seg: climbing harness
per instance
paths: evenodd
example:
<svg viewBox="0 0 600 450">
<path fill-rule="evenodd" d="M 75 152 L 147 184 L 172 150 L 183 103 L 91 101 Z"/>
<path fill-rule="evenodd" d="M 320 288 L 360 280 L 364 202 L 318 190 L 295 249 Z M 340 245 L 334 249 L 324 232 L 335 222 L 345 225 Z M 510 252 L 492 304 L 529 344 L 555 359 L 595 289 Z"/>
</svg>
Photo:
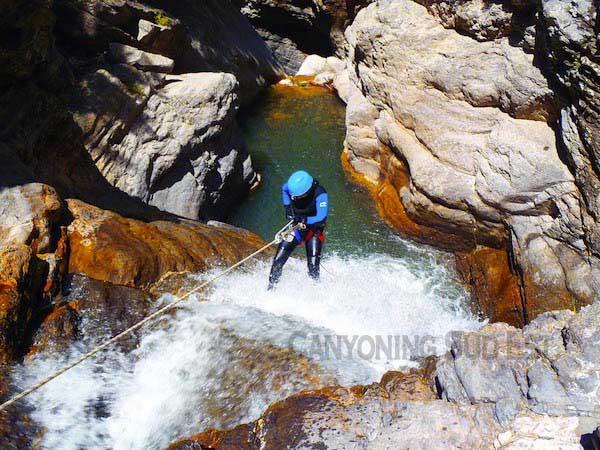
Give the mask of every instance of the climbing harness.
<svg viewBox="0 0 600 450">
<path fill-rule="evenodd" d="M 280 230 L 276 234 L 273 240 L 254 252 L 188 292 L 184 295 L 153 313 L 122 332 L 113 337 L 57 371 L 25 390 L 0 405 L 0 411 L 4 410 L 11 405 L 35 391 L 39 389 L 54 379 L 88 359 L 134 331 L 140 328 L 145 324 L 168 311 L 193 294 L 198 292 L 218 279 L 229 273 L 249 260 L 263 252 L 272 246 L 280 243 L 282 239 L 286 239 L 291 234 L 293 237 L 294 232 L 299 229 L 303 229 L 305 225 L 301 223 L 295 224 L 291 220 Z"/>
</svg>

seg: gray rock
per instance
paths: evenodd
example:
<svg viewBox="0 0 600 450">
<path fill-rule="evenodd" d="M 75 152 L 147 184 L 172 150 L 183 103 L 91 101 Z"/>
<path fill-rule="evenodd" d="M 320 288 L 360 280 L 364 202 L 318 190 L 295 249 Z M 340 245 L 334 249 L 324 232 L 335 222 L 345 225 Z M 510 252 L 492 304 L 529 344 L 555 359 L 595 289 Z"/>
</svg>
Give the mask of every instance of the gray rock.
<svg viewBox="0 0 600 450">
<path fill-rule="evenodd" d="M 512 29 L 512 18 L 513 14 L 510 2 L 491 2 L 475 0 L 461 0 L 450 2 L 443 0 L 416 0 L 427 8 L 446 28 L 454 28 L 480 41 L 486 41 L 508 36 Z"/>
<path fill-rule="evenodd" d="M 598 112 L 600 108 L 600 98 L 597 80 L 600 66 L 596 57 L 597 49 L 597 5 L 590 0 L 585 0 L 571 3 L 552 0 L 543 0 L 541 4 L 540 14 L 541 18 L 538 36 L 542 50 L 539 59 L 549 65 L 548 74 L 557 85 L 561 87 L 566 96 L 561 116 L 559 139 L 566 159 L 574 175 L 583 197 L 581 215 L 584 224 L 582 232 L 584 244 L 594 256 L 593 261 L 600 255 L 600 246 L 599 207 L 600 181 L 598 177 L 598 156 L 600 156 L 600 126 L 598 122 Z"/>
<path fill-rule="evenodd" d="M 19 37 L 17 46 L 4 41 L 0 55 L 3 63 L 0 75 L 3 91 L 0 121 L 3 125 L 0 153 L 3 161 L 0 177 L 5 184 L 21 184 L 39 181 L 53 186 L 64 198 L 75 197 L 101 207 L 139 218 L 164 217 L 168 215 L 115 188 L 102 176 L 90 155 L 100 153 L 121 142 L 144 109 L 148 100 L 164 84 L 164 73 L 148 72 L 146 61 L 142 71 L 136 59 L 121 58 L 135 65 L 116 63 L 109 51 L 111 43 L 136 48 L 146 53 L 133 52 L 138 56 L 160 55 L 160 67 L 172 65 L 165 58 L 173 59 L 177 73 L 210 71 L 232 73 L 240 84 L 238 94 L 241 102 L 250 102 L 263 88 L 285 76 L 271 52 L 246 19 L 230 2 L 220 0 L 159 2 L 163 9 L 152 7 L 149 2 L 100 0 L 94 1 L 65 0 L 51 3 L 34 3 L 23 9 L 13 1 L 6 11 L 7 34 Z M 231 204 L 240 192 L 235 184 L 225 183 L 221 194 L 214 193 L 215 201 L 223 206 Z M 247 159 L 245 171 L 252 172 Z M 124 56 L 115 51 L 117 58 Z M 216 149 L 225 152 L 230 149 Z"/>
<path fill-rule="evenodd" d="M 272 52 L 274 56 L 281 64 L 287 75 L 293 75 L 298 71 L 307 55 L 303 51 L 298 48 L 297 44 L 287 37 L 280 36 L 265 29 L 257 28 L 257 32 L 263 39 Z"/>
<path fill-rule="evenodd" d="M 98 167 L 107 180 L 123 191 L 161 209 L 191 219 L 209 216 L 222 217 L 222 208 L 244 193 L 254 177 L 249 155 L 245 151 L 235 123 L 238 83 L 233 75 L 218 73 L 199 73 L 167 77 L 167 84 L 148 99 L 143 111 L 120 142 L 108 147 L 97 147 L 92 153 Z"/>
<path fill-rule="evenodd" d="M 600 309 L 600 302 L 583 308 L 577 315 L 567 311 L 542 314 L 521 331 L 501 324 L 495 324 L 473 333 L 459 333 L 452 341 L 449 352 L 440 359 L 436 371 L 437 380 L 444 397 L 450 401 L 462 404 L 495 404 L 497 419 L 504 425 L 517 412 L 527 409 L 544 415 L 588 417 L 600 422 L 600 354 L 597 350 L 600 344 L 600 325 L 597 319 Z M 495 349 L 487 354 L 483 349 Z"/>
<path fill-rule="evenodd" d="M 144 44 L 148 44 L 166 27 L 163 27 L 147 20 L 141 19 L 138 23 L 138 32 L 137 39 L 140 43 Z"/>
<path fill-rule="evenodd" d="M 29 183 L 24 185 L 8 187 L 0 187 L 0 247 L 9 247 L 23 245 L 30 246 L 33 253 L 45 253 L 51 251 L 53 236 L 53 228 L 60 218 L 63 210 L 62 201 L 54 189 L 50 186 L 39 183 Z"/>
<path fill-rule="evenodd" d="M 145 52 L 137 48 L 117 43 L 111 43 L 109 46 L 109 51 L 111 56 L 116 63 L 123 63 L 134 66 L 142 70 L 154 72 L 159 72 L 168 73 L 172 72 L 174 65 L 174 61 L 171 59 L 161 55 Z"/>
</svg>

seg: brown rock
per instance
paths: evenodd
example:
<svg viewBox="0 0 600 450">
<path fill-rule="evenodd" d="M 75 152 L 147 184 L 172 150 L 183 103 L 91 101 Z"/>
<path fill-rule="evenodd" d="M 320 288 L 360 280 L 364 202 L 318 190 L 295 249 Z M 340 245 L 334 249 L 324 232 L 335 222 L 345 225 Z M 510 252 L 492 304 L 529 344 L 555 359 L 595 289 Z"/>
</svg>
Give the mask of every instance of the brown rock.
<svg viewBox="0 0 600 450">
<path fill-rule="evenodd" d="M 54 309 L 43 321 L 36 333 L 33 344 L 29 351 L 28 355 L 32 355 L 42 351 L 47 351 L 50 349 L 58 351 L 62 351 L 66 350 L 71 341 L 77 338 L 79 334 L 79 327 L 80 317 L 77 310 L 77 306 L 68 303 Z"/>
<path fill-rule="evenodd" d="M 47 271 L 46 264 L 35 256 L 30 248 L 24 245 L 0 249 L 0 362 L 15 359 L 26 347 L 31 328 L 38 318 L 40 303 L 40 296 Z"/>
<path fill-rule="evenodd" d="M 467 251 L 473 248 L 474 244 L 472 236 L 461 235 L 458 231 L 455 235 L 448 229 L 442 230 L 429 226 L 419 224 L 409 215 L 400 198 L 399 193 L 400 189 L 408 185 L 410 178 L 401 161 L 394 157 L 389 149 L 384 150 L 379 154 L 381 175 L 375 180 L 363 175 L 355 169 L 348 159 L 349 155 L 345 150 L 342 155 L 342 165 L 347 175 L 356 182 L 368 188 L 376 203 L 380 216 L 403 235 L 415 241 L 452 251 Z M 432 220 L 440 221 L 432 213 Z"/>
<path fill-rule="evenodd" d="M 417 369 L 411 369 L 407 372 L 391 371 L 384 374 L 381 380 L 378 384 L 387 392 L 391 400 L 400 401 L 413 401 L 434 400 L 438 398 L 435 389 L 435 380 L 436 358 L 432 356 L 425 358 L 421 368 Z"/>
<path fill-rule="evenodd" d="M 518 327 L 522 327 L 527 323 L 526 314 L 522 300 L 519 277 L 512 271 L 506 248 L 498 249 L 484 247 L 479 247 L 469 252 L 456 254 L 457 269 L 463 280 L 470 287 L 473 311 L 482 314 L 494 322 L 505 322 Z"/>
<path fill-rule="evenodd" d="M 54 308 L 52 312 L 46 316 L 34 336 L 33 345 L 28 354 L 29 357 L 42 351 L 61 351 L 68 347 L 73 341 L 84 338 L 92 345 L 105 340 L 107 336 L 114 336 L 141 320 L 149 314 L 152 304 L 147 294 L 142 290 L 124 286 L 117 286 L 110 283 L 91 279 L 84 275 L 76 274 L 70 276 L 65 282 L 65 294 L 60 305 Z M 138 332 L 135 332 L 121 341 L 121 345 L 133 346 L 137 344 Z"/>
<path fill-rule="evenodd" d="M 250 450 L 253 448 L 248 441 L 252 431 L 251 425 L 246 424 L 242 424 L 228 431 L 212 430 L 205 432 L 188 439 L 184 439 L 174 443 L 168 447 L 168 450 L 195 450 L 216 449 L 239 450 Z"/>
<path fill-rule="evenodd" d="M 68 228 L 69 241 L 71 249 L 69 273 L 83 273 L 95 279 L 133 287 L 148 287 L 168 272 L 191 271 L 202 271 L 217 264 L 230 265 L 260 247 L 263 243 L 255 234 L 239 229 L 222 225 L 207 225 L 185 221 L 176 222 L 156 221 L 147 223 L 122 217 L 115 213 L 97 208 L 77 200 L 67 200 L 68 206 L 74 219 Z"/>
</svg>

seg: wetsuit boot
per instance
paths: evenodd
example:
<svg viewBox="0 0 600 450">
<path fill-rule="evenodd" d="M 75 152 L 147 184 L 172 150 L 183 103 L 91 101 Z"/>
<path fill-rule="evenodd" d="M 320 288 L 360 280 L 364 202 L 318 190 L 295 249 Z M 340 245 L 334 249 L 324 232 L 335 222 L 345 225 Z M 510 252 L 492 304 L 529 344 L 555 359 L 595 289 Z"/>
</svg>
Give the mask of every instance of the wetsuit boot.
<svg viewBox="0 0 600 450">
<path fill-rule="evenodd" d="M 268 291 L 269 290 L 273 289 L 278 282 L 280 278 L 282 273 L 283 267 L 293 252 L 297 245 L 297 241 L 288 242 L 284 240 L 280 243 L 273 261 L 269 277 Z"/>
<path fill-rule="evenodd" d="M 319 235 L 314 234 L 306 243 L 306 248 L 308 271 L 309 276 L 314 279 L 318 280 L 320 276 L 320 260 L 322 251 L 323 243 Z"/>
</svg>

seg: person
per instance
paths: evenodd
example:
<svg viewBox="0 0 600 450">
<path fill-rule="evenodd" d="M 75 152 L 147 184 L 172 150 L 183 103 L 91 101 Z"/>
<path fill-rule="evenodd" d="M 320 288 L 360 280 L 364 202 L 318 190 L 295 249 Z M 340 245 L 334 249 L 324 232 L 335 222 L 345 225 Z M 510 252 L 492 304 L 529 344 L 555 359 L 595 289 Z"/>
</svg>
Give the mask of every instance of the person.
<svg viewBox="0 0 600 450">
<path fill-rule="evenodd" d="M 294 225 L 300 223 L 304 224 L 305 228 L 295 230 L 292 239 L 284 240 L 280 243 L 273 261 L 269 277 L 269 284 L 268 289 L 272 289 L 278 282 L 281 276 L 283 267 L 291 255 L 295 248 L 305 243 L 307 259 L 308 273 L 311 278 L 318 280 L 320 273 L 320 261 L 324 240 L 324 234 L 328 213 L 328 195 L 326 191 L 308 172 L 301 170 L 293 173 L 282 187 L 282 200 L 285 211 L 286 219 Z"/>
</svg>

